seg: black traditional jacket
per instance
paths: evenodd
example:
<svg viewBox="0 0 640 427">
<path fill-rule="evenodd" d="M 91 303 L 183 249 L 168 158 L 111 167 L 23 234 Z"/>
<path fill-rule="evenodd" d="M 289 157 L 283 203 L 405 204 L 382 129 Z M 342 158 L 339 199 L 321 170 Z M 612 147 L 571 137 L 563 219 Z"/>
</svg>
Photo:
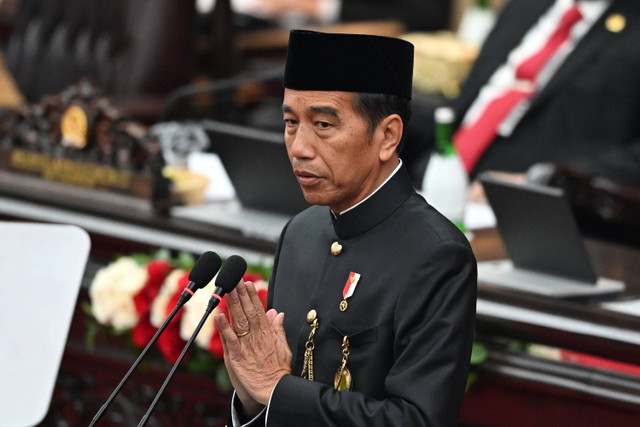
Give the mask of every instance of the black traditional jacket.
<svg viewBox="0 0 640 427">
<path fill-rule="evenodd" d="M 413 190 L 406 170 L 402 168 L 370 198 L 350 211 L 336 217 L 326 207 L 314 206 L 293 218 L 282 232 L 270 283 L 268 306 L 285 313 L 284 324 L 289 345 L 293 353 L 292 374 L 283 377 L 275 387 L 267 413 L 267 426 L 456 426 L 466 384 L 474 329 L 477 279 L 476 262 L 466 237 Z M 305 350 L 311 329 L 307 314 L 315 309 L 319 325 L 314 337 L 313 363 L 314 381 L 302 378 Z M 345 335 L 350 343 L 347 365 L 352 377 L 353 391 L 334 391 L 334 378 L 343 358 L 342 348 Z M 344 311 L 340 308 L 346 283 L 352 272 L 361 275 Z"/>
</svg>

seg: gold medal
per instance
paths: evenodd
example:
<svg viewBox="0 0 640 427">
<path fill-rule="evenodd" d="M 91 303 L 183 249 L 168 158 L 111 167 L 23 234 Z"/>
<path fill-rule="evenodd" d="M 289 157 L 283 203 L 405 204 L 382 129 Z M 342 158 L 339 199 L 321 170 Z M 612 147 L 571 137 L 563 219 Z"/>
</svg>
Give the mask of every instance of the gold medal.
<svg viewBox="0 0 640 427">
<path fill-rule="evenodd" d="M 343 390 L 352 391 L 353 387 L 352 386 L 352 378 L 350 372 L 347 368 L 342 369 L 340 368 L 336 373 L 334 379 L 334 389 L 339 391 Z"/>
<path fill-rule="evenodd" d="M 351 374 L 348 368 L 346 367 L 349 355 L 350 355 L 349 344 L 348 336 L 344 336 L 343 340 L 342 349 L 342 356 L 343 354 L 341 365 L 336 372 L 334 379 L 334 389 L 339 391 L 343 390 L 352 391 L 353 389 L 353 383 Z"/>
<path fill-rule="evenodd" d="M 345 299 L 341 301 L 339 306 L 340 310 L 344 312 L 348 307 L 348 303 L 346 299 Z"/>
</svg>

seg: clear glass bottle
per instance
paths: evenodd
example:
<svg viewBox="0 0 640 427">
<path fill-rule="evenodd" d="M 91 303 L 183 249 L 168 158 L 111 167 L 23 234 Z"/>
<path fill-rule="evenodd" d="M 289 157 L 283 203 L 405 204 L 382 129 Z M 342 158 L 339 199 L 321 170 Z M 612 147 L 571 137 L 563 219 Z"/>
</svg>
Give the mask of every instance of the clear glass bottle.
<svg viewBox="0 0 640 427">
<path fill-rule="evenodd" d="M 480 46 L 484 41 L 494 24 L 496 18 L 495 13 L 488 0 L 476 0 L 473 4 L 466 9 L 462 15 L 457 31 L 458 37 L 463 41 Z"/>
<path fill-rule="evenodd" d="M 460 228 L 464 232 L 464 213 L 469 183 L 468 176 L 453 144 L 453 125 L 455 118 L 455 112 L 449 107 L 436 108 L 435 117 L 436 147 L 429 160 L 422 183 L 422 194 L 431 205 Z"/>
</svg>

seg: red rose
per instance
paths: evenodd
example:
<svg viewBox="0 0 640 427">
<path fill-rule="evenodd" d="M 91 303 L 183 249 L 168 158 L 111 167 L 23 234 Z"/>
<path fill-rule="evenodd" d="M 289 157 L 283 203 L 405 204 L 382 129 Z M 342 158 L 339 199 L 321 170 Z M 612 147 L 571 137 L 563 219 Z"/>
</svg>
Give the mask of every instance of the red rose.
<svg viewBox="0 0 640 427">
<path fill-rule="evenodd" d="M 158 339 L 157 343 L 159 348 L 165 359 L 169 363 L 174 364 L 180 355 L 186 342 L 180 337 L 180 324 L 182 317 L 182 310 L 179 310 L 176 314 L 161 336 Z M 188 274 L 186 274 L 179 280 L 177 289 L 170 299 L 165 310 L 167 317 L 175 307 L 182 292 L 189 282 Z M 186 360 L 188 355 L 184 356 Z"/>
<path fill-rule="evenodd" d="M 147 281 L 141 290 L 133 298 L 137 313 L 141 316 L 146 316 L 149 312 L 153 301 L 157 295 L 164 281 L 173 268 L 166 260 L 155 260 L 148 263 L 146 267 L 147 269 L 148 277 Z"/>
<path fill-rule="evenodd" d="M 264 276 L 259 272 L 252 271 L 248 271 L 244 274 L 243 278 L 244 282 L 248 282 L 249 281 L 255 283 L 259 281 L 263 281 L 264 280 Z"/>
<path fill-rule="evenodd" d="M 179 312 L 172 320 L 163 333 L 158 339 L 157 343 L 158 347 L 166 361 L 171 364 L 174 364 L 178 359 L 183 350 L 185 343 L 180 336 L 180 323 L 181 315 Z M 185 357 L 186 360 L 189 357 Z"/>
<path fill-rule="evenodd" d="M 267 297 L 268 293 L 267 289 L 257 289 L 257 293 L 266 311 L 267 303 Z"/>
<path fill-rule="evenodd" d="M 266 309 L 267 305 L 268 283 L 264 280 L 260 279 L 262 280 L 259 280 L 254 282 L 254 286 L 260 299 L 262 303 L 264 308 Z"/>
<path fill-rule="evenodd" d="M 219 359 L 223 359 L 223 355 L 224 353 L 221 338 L 218 330 L 215 328 L 209 343 L 209 350 L 215 357 Z M 223 298 L 212 314 L 212 316 L 222 313 L 228 318 L 228 307 L 225 300 Z"/>
<path fill-rule="evenodd" d="M 137 324 L 136 324 L 132 330 L 132 338 L 135 344 L 141 347 L 145 347 L 151 339 L 157 330 L 150 322 L 149 318 L 150 317 L 146 316 L 141 318 Z"/>
</svg>

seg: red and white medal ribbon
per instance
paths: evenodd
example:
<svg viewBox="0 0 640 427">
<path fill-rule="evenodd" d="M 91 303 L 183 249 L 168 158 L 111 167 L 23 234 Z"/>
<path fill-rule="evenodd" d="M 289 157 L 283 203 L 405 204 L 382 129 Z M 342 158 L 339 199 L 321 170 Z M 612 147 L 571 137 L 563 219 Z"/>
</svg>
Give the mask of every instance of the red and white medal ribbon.
<svg viewBox="0 0 640 427">
<path fill-rule="evenodd" d="M 359 282 L 361 276 L 359 273 L 351 272 L 343 289 L 343 299 L 340 304 L 340 310 L 345 311 L 348 306 L 347 299 L 352 296 Z"/>
</svg>

